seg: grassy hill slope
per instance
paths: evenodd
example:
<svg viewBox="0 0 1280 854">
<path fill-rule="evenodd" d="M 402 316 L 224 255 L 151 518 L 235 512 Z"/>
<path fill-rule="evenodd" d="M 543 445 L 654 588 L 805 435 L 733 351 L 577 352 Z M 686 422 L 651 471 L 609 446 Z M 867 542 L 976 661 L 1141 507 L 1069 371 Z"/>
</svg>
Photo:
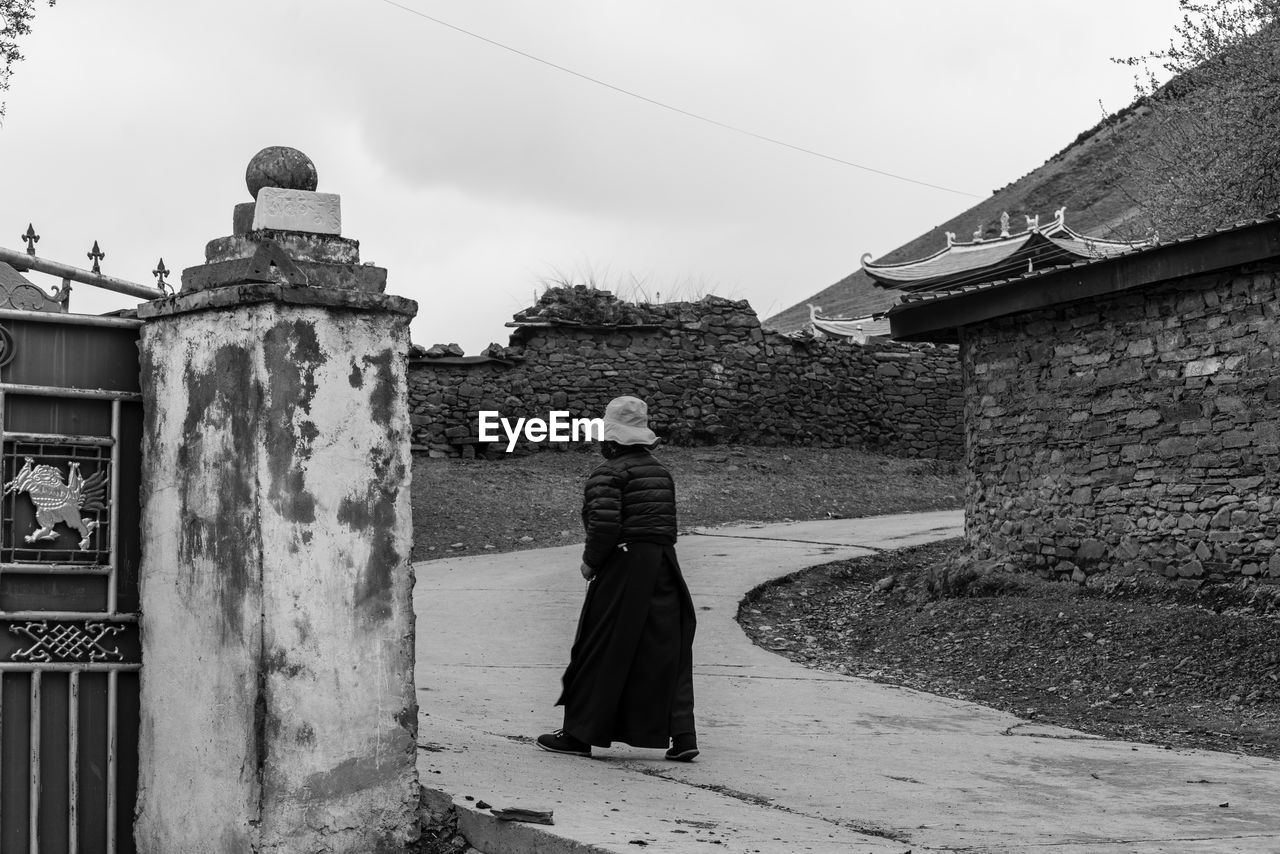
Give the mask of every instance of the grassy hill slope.
<svg viewBox="0 0 1280 854">
<path fill-rule="evenodd" d="M 958 240 L 967 241 L 979 227 L 986 237 L 998 236 L 1000 213 L 1008 211 L 1014 231 L 1023 228 L 1023 215 L 1039 216 L 1042 224 L 1050 221 L 1056 208 L 1067 206 L 1067 225 L 1089 236 L 1124 239 L 1146 236 L 1148 229 L 1134 200 L 1141 194 L 1129 183 L 1133 158 L 1140 155 L 1153 129 L 1150 107 L 1135 105 L 1114 114 L 1082 134 L 1043 165 L 965 211 L 878 259 L 885 262 L 902 262 L 932 254 L 945 246 L 945 232 L 955 232 Z M 862 316 L 890 308 L 897 300 L 900 292 L 877 287 L 861 269 L 763 322 L 765 326 L 785 333 L 802 328 L 808 320 L 807 303 L 819 304 L 828 315 Z"/>
</svg>

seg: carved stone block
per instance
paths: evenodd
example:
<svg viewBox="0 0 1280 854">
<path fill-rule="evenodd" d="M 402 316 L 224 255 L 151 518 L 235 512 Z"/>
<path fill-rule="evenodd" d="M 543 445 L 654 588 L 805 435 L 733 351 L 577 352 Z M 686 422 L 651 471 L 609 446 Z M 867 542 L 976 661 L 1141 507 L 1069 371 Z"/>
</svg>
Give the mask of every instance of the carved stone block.
<svg viewBox="0 0 1280 854">
<path fill-rule="evenodd" d="M 254 209 L 252 230 L 267 229 L 337 235 L 341 233 L 340 195 L 320 193 L 300 190 L 290 190 L 273 187 L 263 187 L 259 192 Z"/>
</svg>

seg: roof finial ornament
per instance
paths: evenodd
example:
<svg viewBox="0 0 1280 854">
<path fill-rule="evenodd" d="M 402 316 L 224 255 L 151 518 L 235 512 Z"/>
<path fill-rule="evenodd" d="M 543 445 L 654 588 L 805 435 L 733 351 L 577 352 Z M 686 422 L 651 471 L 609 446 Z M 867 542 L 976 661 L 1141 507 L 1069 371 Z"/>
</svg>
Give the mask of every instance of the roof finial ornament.
<svg viewBox="0 0 1280 854">
<path fill-rule="evenodd" d="M 86 256 L 93 261 L 91 271 L 96 274 L 101 274 L 100 265 L 100 261 L 105 258 L 105 254 L 100 250 L 98 242 L 95 239 L 92 249 Z"/>
<path fill-rule="evenodd" d="M 40 235 L 36 234 L 34 230 L 33 226 L 30 222 L 26 233 L 20 238 L 27 242 L 26 252 L 30 255 L 35 256 L 35 243 L 40 240 Z"/>
<path fill-rule="evenodd" d="M 947 247 L 953 246 L 956 236 L 955 232 L 945 232 L 946 242 Z"/>
<path fill-rule="evenodd" d="M 1001 229 L 999 237 L 1006 238 L 1010 237 L 1009 224 L 1009 215 L 1007 211 L 1003 211 L 1000 217 L 1000 225 Z"/>
<path fill-rule="evenodd" d="M 295 148 L 284 146 L 271 146 L 261 150 L 251 159 L 246 170 L 246 186 L 256 201 L 262 187 L 315 191 L 318 183 L 317 171 L 313 162 L 306 154 Z"/>
<path fill-rule="evenodd" d="M 863 254 L 860 259 L 860 264 L 864 266 L 872 260 L 872 254 L 869 252 Z"/>
<path fill-rule="evenodd" d="M 1066 206 L 1064 205 L 1057 209 L 1055 213 L 1055 221 L 1058 226 L 1064 225 Z"/>
<path fill-rule="evenodd" d="M 1039 231 L 1039 213 L 1034 216 L 1035 217 L 1024 215 L 1026 220 L 1027 230 L 1037 232 Z"/>
<path fill-rule="evenodd" d="M 983 237 L 982 236 L 983 233 L 981 224 L 980 223 L 973 233 L 973 242 L 982 242 Z"/>
</svg>

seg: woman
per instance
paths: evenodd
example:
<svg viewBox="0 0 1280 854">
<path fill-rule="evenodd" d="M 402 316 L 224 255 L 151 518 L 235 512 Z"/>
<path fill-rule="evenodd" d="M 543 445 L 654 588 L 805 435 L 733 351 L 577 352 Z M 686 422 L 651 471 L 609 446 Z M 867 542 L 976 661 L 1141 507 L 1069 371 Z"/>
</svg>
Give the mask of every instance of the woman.
<svg viewBox="0 0 1280 854">
<path fill-rule="evenodd" d="M 592 745 L 607 747 L 615 740 L 643 748 L 667 748 L 666 759 L 688 762 L 698 755 L 693 714 L 692 651 L 696 615 L 676 557 L 676 514 L 673 482 L 669 472 L 649 453 L 657 438 L 647 425 L 647 405 L 639 398 L 622 396 L 611 401 L 605 411 L 601 451 L 605 459 L 587 480 L 582 515 L 587 538 L 580 569 L 589 584 L 558 705 L 565 706 L 564 728 L 538 737 L 538 747 L 556 753 L 590 757 Z"/>
</svg>

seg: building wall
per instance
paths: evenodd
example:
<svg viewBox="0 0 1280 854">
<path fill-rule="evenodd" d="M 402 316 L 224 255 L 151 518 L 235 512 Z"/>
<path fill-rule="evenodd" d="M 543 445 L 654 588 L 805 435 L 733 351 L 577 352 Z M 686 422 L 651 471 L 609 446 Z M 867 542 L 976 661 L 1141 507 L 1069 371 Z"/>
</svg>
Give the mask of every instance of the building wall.
<svg viewBox="0 0 1280 854">
<path fill-rule="evenodd" d="M 895 455 L 958 459 L 962 448 L 959 368 L 955 348 L 887 343 L 851 344 L 830 340 L 797 341 L 762 329 L 748 302 L 709 297 L 697 302 L 648 306 L 632 325 L 583 327 L 558 323 L 521 327 L 502 355 L 511 363 L 449 364 L 431 358 L 410 361 L 410 398 L 415 444 L 437 455 L 473 455 L 477 450 L 502 453 L 506 442 L 481 446 L 477 439 L 479 410 L 497 410 L 505 417 L 546 417 L 550 410 L 567 410 L 574 417 L 598 417 L 611 397 L 634 393 L 649 403 L 651 424 L 659 435 L 678 445 L 723 442 L 776 445 L 860 446 Z M 548 444 L 522 443 L 521 450 L 546 449 Z"/>
<path fill-rule="evenodd" d="M 979 561 L 1085 582 L 1092 577 L 1150 573 L 1191 584 L 1247 578 L 1280 584 L 1280 555 L 1276 540 L 1280 517 L 1280 376 L 1276 370 L 1280 331 L 1276 265 L 1243 273 L 1178 280 L 1109 298 L 1019 315 L 964 329 L 961 349 L 965 396 L 966 457 L 970 473 L 966 521 L 970 556 Z"/>
<path fill-rule="evenodd" d="M 402 851 L 416 826 L 418 791 L 411 544 L 410 458 L 403 361 L 397 356 L 408 347 L 408 317 L 401 313 L 262 302 L 151 318 L 141 331 L 142 385 L 145 401 L 141 591 L 144 624 L 139 766 L 141 779 L 136 836 L 144 854 L 311 851 L 362 852 Z M 306 289 L 312 303 L 334 292 Z"/>
</svg>

